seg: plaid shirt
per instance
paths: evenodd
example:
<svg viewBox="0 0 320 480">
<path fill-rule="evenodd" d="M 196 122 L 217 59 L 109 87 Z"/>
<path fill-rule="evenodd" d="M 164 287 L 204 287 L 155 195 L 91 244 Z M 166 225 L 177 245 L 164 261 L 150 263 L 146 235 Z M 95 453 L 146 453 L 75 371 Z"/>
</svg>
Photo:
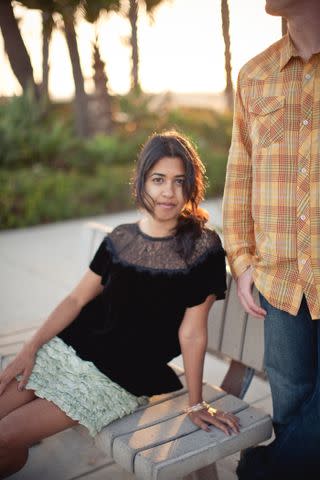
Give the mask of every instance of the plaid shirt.
<svg viewBox="0 0 320 480">
<path fill-rule="evenodd" d="M 273 306 L 296 316 L 304 293 L 313 320 L 320 318 L 320 53 L 314 54 L 306 63 L 300 58 L 288 34 L 246 64 L 239 73 L 235 109 L 232 142 L 229 155 L 223 207 L 224 219 L 224 239 L 230 267 L 234 276 L 238 277 L 249 265 L 253 265 L 253 279 L 257 288 Z"/>
</svg>

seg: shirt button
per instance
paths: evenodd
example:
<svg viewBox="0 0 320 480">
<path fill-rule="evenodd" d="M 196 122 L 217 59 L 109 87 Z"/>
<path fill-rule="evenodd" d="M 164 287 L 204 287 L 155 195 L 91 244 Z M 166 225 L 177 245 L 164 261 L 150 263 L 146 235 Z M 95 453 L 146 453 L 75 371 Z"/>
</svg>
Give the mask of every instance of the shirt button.
<svg viewBox="0 0 320 480">
<path fill-rule="evenodd" d="M 306 220 L 306 216 L 305 215 L 301 215 L 300 218 L 303 222 L 304 221 Z"/>
<path fill-rule="evenodd" d="M 306 259 L 301 259 L 300 262 L 300 264 L 304 265 L 306 263 Z"/>
<path fill-rule="evenodd" d="M 309 122 L 307 121 L 309 120 L 304 119 L 306 120 L 303 120 L 302 124 L 303 122 L 303 125 L 307 126 Z"/>
<path fill-rule="evenodd" d="M 310 74 L 306 74 L 305 77 L 306 80 L 308 80 L 312 77 L 311 76 Z"/>
<path fill-rule="evenodd" d="M 305 169 L 307 168 L 302 167 L 300 170 L 301 173 L 304 174 L 305 174 L 307 170 Z"/>
</svg>

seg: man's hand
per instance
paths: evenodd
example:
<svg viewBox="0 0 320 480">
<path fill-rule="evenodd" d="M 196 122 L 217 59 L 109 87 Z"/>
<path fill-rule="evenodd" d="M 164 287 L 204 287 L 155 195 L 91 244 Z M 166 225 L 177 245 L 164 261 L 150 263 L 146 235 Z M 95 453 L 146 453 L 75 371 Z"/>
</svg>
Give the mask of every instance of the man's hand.
<svg viewBox="0 0 320 480">
<path fill-rule="evenodd" d="M 252 287 L 253 285 L 252 270 L 250 266 L 246 271 L 239 276 L 237 280 L 237 291 L 239 299 L 246 312 L 251 315 L 257 318 L 263 319 L 266 314 L 266 311 L 256 304 L 252 295 Z"/>
</svg>

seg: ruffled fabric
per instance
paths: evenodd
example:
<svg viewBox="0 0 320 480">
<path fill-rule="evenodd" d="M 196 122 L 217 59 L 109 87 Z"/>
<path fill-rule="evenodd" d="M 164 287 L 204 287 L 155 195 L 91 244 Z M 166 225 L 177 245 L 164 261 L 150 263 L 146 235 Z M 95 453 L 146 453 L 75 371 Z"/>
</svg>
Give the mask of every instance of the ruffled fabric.
<svg viewBox="0 0 320 480">
<path fill-rule="evenodd" d="M 67 346 L 60 338 L 55 337 L 38 350 L 34 367 L 26 387 L 35 391 L 36 396 L 51 401 L 70 417 L 86 427 L 91 435 L 95 436 L 104 426 L 115 420 L 131 413 L 139 406 L 148 402 L 147 397 L 138 397 L 128 392 L 99 371 L 92 362 L 85 361 L 78 357 L 75 351 L 71 346 Z"/>
</svg>

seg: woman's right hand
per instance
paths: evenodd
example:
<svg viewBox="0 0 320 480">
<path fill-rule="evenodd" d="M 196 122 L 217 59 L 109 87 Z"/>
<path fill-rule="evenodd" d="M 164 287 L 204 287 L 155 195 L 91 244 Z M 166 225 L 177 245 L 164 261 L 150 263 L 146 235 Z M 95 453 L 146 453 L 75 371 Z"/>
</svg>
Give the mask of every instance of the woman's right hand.
<svg viewBox="0 0 320 480">
<path fill-rule="evenodd" d="M 21 375 L 18 386 L 18 390 L 22 391 L 26 385 L 31 374 L 35 362 L 35 358 L 36 352 L 27 345 L 25 345 L 22 349 L 0 374 L 0 395 L 4 392 L 8 384 L 19 375 Z"/>
</svg>

